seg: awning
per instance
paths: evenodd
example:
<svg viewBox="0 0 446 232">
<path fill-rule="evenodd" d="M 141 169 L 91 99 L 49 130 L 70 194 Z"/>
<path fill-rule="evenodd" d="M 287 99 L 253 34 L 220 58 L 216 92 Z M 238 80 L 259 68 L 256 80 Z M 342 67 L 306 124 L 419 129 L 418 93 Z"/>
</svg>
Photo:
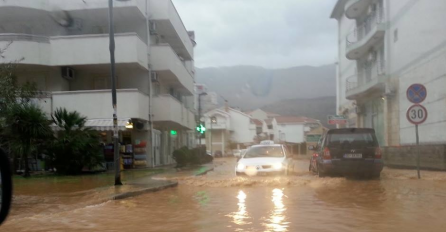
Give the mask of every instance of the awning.
<svg viewBox="0 0 446 232">
<path fill-rule="evenodd" d="M 113 131 L 113 119 L 90 119 L 86 121 L 85 126 L 98 131 Z M 118 119 L 118 129 L 119 131 L 123 131 L 127 130 L 126 127 L 127 122 L 131 119 L 129 118 L 125 118 L 127 119 Z M 54 124 L 52 124 L 52 128 L 55 130 L 60 130 L 62 129 Z"/>
</svg>

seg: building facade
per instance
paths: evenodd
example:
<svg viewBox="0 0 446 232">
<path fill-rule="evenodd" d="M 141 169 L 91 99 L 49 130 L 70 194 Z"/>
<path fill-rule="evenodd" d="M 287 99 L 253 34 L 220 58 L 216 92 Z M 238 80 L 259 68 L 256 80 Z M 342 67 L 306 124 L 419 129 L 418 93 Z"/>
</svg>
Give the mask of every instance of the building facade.
<svg viewBox="0 0 446 232">
<path fill-rule="evenodd" d="M 122 144 L 138 146 L 139 165 L 150 167 L 170 164 L 174 161 L 171 156 L 173 150 L 182 146 L 195 146 L 195 124 L 194 57 L 195 33 L 186 30 L 171 0 L 129 0 L 127 1 L 114 1 L 114 27 L 116 48 L 117 112 L 119 119 L 120 139 Z M 100 0 L 86 0 L 82 1 L 68 0 L 5 0 L 0 2 L 0 48 L 5 50 L 0 62 L 17 62 L 16 74 L 19 84 L 28 81 L 35 82 L 39 90 L 46 94 L 36 101 L 48 115 L 58 109 L 63 107 L 71 111 L 76 111 L 89 118 L 88 125 L 101 131 L 104 142 L 110 142 L 112 127 L 112 115 L 110 71 L 109 38 L 108 1 Z M 125 127 L 131 123 L 134 128 Z"/>
<path fill-rule="evenodd" d="M 411 104 L 406 98 L 406 91 L 409 86 L 415 83 L 420 83 L 426 86 L 428 93 L 426 100 L 422 104 L 427 108 L 429 115 L 426 122 L 420 126 L 420 143 L 444 143 L 446 139 L 446 123 L 445 119 L 446 111 L 445 95 L 446 73 L 446 28 L 444 11 L 446 7 L 446 1 L 400 0 L 396 1 L 386 0 L 338 0 L 333 10 L 331 17 L 338 21 L 338 49 L 337 82 L 337 113 L 347 115 L 349 119 L 348 127 L 370 127 L 375 129 L 380 145 L 402 145 L 415 143 L 414 127 L 406 119 L 406 111 Z"/>
<path fill-rule="evenodd" d="M 240 149 L 254 144 L 257 133 L 257 126 L 250 116 L 238 110 L 228 107 L 221 108 L 215 109 L 204 114 L 206 129 L 206 146 L 208 150 L 213 152 L 220 151 L 224 154 L 229 154 L 234 149 Z"/>
</svg>

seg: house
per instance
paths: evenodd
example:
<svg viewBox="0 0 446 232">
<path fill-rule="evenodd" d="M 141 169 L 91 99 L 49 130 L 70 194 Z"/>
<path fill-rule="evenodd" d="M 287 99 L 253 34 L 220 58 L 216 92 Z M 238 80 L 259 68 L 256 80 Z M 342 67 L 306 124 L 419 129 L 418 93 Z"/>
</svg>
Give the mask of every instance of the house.
<svg viewBox="0 0 446 232">
<path fill-rule="evenodd" d="M 439 9 L 446 9 L 446 1 L 368 0 L 338 0 L 330 17 L 338 21 L 338 35 L 339 47 L 337 67 L 337 104 L 338 114 L 346 115 L 349 119 L 348 127 L 366 127 L 375 129 L 379 143 L 384 146 L 395 146 L 416 143 L 414 127 L 406 118 L 406 111 L 412 103 L 407 100 L 406 95 L 407 88 L 414 83 L 424 84 L 428 92 L 427 97 L 422 104 L 429 113 L 427 120 L 419 126 L 420 143 L 444 143 L 446 139 L 446 122 L 443 117 L 446 113 L 445 101 L 446 71 L 445 67 L 446 41 L 446 28 L 444 11 Z"/>
<path fill-rule="evenodd" d="M 269 112 L 267 112 L 261 109 L 257 109 L 252 111 L 246 112 L 246 113 L 252 117 L 252 118 L 262 120 L 270 119 L 280 115 L 275 113 Z"/>
<path fill-rule="evenodd" d="M 114 21 L 116 52 L 116 65 L 117 111 L 120 143 L 137 147 L 134 158 L 141 167 L 153 167 L 173 163 L 172 151 L 183 146 L 193 147 L 195 142 L 195 99 L 194 82 L 195 76 L 194 59 L 195 33 L 187 30 L 171 0 L 131 0 L 123 2 L 114 1 Z M 16 74 L 18 83 L 35 82 L 39 90 L 45 93 L 40 99 L 35 100 L 49 116 L 57 109 L 63 107 L 71 111 L 77 111 L 88 118 L 87 126 L 100 131 L 103 143 L 110 143 L 112 136 L 112 116 L 113 112 L 111 95 L 109 39 L 108 1 L 91 0 L 83 1 L 62 0 L 58 1 L 42 0 L 5 0 L 0 2 L 0 48 L 6 50 L 0 58 L 0 63 L 17 62 Z"/>
<path fill-rule="evenodd" d="M 256 137 L 258 128 L 260 127 L 260 123 L 241 111 L 227 106 L 212 110 L 204 114 L 206 129 L 206 145 L 208 149 L 214 153 L 216 151 L 221 151 L 225 154 L 230 153 L 232 149 L 241 149 L 254 144 L 254 138 Z"/>
<path fill-rule="evenodd" d="M 308 154 L 307 145 L 307 137 L 314 139 L 315 135 L 321 136 L 323 132 L 323 127 L 319 120 L 317 120 L 305 117 L 285 116 L 279 116 L 273 118 L 272 123 L 273 138 L 276 143 L 286 144 L 289 150 L 293 154 Z"/>
</svg>

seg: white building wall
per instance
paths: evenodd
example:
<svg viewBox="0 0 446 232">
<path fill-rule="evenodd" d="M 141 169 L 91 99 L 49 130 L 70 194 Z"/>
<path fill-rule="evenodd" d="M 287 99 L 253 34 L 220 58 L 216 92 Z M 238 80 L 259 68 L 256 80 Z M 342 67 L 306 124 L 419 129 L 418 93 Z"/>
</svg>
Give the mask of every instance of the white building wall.
<svg viewBox="0 0 446 232">
<path fill-rule="evenodd" d="M 421 104 L 427 108 L 429 113 L 426 122 L 419 126 L 420 138 L 420 142 L 431 143 L 444 143 L 446 140 L 446 123 L 445 119 L 446 113 L 446 24 L 446 14 L 446 1 L 413 1 L 405 0 L 403 1 L 389 1 L 391 16 L 390 28 L 387 32 L 390 36 L 390 41 L 389 52 L 391 63 L 390 65 L 392 76 L 399 79 L 399 90 L 400 140 L 401 144 L 408 144 L 415 143 L 415 137 L 414 126 L 407 121 L 406 116 L 406 111 L 411 104 L 406 97 L 406 90 L 411 84 L 418 83 L 424 84 L 428 91 L 427 99 Z M 397 30 L 397 39 L 395 39 L 395 34 Z"/>
<path fill-rule="evenodd" d="M 232 137 L 233 142 L 240 143 L 249 143 L 253 142 L 254 135 L 253 137 L 250 127 L 250 117 L 238 111 L 232 109 L 228 112 L 230 113 L 231 121 Z"/>
</svg>

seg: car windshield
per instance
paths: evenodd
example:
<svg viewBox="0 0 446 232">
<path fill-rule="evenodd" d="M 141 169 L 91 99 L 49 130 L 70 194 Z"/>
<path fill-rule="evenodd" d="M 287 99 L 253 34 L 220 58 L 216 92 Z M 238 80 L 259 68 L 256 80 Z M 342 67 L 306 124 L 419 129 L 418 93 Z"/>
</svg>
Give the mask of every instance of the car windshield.
<svg viewBox="0 0 446 232">
<path fill-rule="evenodd" d="M 284 155 L 282 147 L 278 146 L 262 146 L 260 147 L 254 147 L 248 150 L 244 156 L 243 158 L 249 158 L 268 157 L 283 157 Z"/>
</svg>

